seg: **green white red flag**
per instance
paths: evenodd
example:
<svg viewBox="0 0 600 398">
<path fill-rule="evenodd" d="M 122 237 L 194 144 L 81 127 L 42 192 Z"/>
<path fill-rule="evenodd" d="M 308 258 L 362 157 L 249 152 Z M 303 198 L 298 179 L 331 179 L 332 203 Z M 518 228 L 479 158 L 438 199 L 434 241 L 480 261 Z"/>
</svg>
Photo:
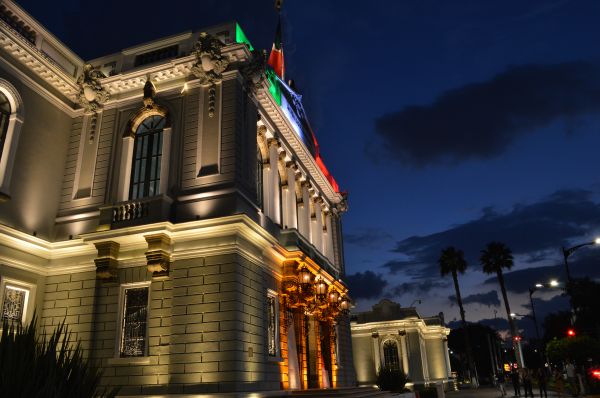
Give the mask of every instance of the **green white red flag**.
<svg viewBox="0 0 600 398">
<path fill-rule="evenodd" d="M 281 23 L 281 19 L 280 17 L 277 26 L 276 35 L 268 61 L 268 64 L 272 67 L 274 71 L 281 79 L 285 81 L 284 77 L 285 73 L 284 56 L 282 44 Z"/>
</svg>

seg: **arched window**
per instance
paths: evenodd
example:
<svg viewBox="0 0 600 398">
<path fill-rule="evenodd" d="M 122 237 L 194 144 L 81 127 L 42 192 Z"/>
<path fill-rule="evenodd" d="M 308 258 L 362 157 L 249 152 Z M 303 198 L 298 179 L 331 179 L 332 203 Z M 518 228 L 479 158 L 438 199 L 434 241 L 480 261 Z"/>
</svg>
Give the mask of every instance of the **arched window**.
<svg viewBox="0 0 600 398">
<path fill-rule="evenodd" d="M 154 196 L 159 194 L 161 167 L 163 132 L 166 124 L 166 118 L 160 115 L 154 115 L 148 117 L 141 122 L 135 133 L 130 189 L 130 199 L 135 199 Z"/>
<path fill-rule="evenodd" d="M 384 364 L 387 368 L 400 369 L 400 364 L 398 352 L 398 346 L 396 340 L 388 340 L 384 342 L 383 346 L 384 360 Z"/>
<path fill-rule="evenodd" d="M 258 207 L 262 209 L 263 195 L 263 160 L 260 148 L 257 151 L 256 175 L 256 181 L 257 203 Z"/>
<path fill-rule="evenodd" d="M 8 99 L 4 93 L 0 90 L 0 158 L 4 151 L 4 146 L 8 129 L 9 124 L 9 120 L 11 113 L 11 108 L 10 103 Z"/>
</svg>

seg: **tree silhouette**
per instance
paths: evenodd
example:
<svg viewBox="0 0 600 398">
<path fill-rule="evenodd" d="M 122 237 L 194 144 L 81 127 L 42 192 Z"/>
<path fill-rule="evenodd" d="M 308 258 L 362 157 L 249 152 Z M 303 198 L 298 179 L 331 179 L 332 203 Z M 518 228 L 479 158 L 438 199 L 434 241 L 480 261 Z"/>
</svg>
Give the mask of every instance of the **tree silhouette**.
<svg viewBox="0 0 600 398">
<path fill-rule="evenodd" d="M 451 274 L 453 279 L 456 295 L 457 302 L 459 307 L 462 324 L 464 331 L 465 344 L 470 375 L 472 377 L 477 375 L 476 369 L 474 364 L 472 351 L 465 315 L 462 299 L 458 282 L 458 273 L 463 274 L 467 267 L 467 263 L 464 258 L 464 254 L 462 250 L 458 250 L 453 247 L 448 247 L 442 251 L 438 261 L 440 268 L 441 275 L 444 276 Z"/>
<path fill-rule="evenodd" d="M 487 274 L 496 274 L 497 276 L 506 310 L 507 315 L 507 319 L 509 323 L 518 365 L 524 367 L 522 356 L 521 347 L 518 340 L 518 334 L 511 312 L 504 281 L 503 270 L 510 270 L 514 264 L 512 252 L 504 243 L 498 242 L 490 242 L 481 253 L 480 262 L 483 267 L 483 272 Z"/>
</svg>

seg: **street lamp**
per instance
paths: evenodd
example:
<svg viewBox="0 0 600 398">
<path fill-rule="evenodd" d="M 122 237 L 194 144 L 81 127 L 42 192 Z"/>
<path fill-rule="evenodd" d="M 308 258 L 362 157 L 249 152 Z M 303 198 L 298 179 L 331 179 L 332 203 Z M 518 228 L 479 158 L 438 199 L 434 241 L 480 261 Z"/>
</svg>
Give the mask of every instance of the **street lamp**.
<svg viewBox="0 0 600 398">
<path fill-rule="evenodd" d="M 562 247 L 562 249 L 564 260 L 567 282 L 570 286 L 571 279 L 568 261 L 568 257 L 572 255 L 576 251 L 581 248 L 585 246 L 596 245 L 600 245 L 600 236 L 593 241 L 582 243 L 569 248 Z"/>
</svg>

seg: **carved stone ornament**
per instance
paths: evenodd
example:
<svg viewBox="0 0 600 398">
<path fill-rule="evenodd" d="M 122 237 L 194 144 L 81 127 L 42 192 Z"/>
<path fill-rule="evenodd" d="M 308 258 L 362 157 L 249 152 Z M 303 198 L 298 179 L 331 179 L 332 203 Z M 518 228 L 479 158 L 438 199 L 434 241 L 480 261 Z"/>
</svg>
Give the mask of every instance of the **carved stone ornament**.
<svg viewBox="0 0 600 398">
<path fill-rule="evenodd" d="M 194 53 L 196 57 L 196 62 L 190 71 L 200 80 L 200 84 L 205 85 L 211 85 L 219 82 L 222 78 L 222 72 L 226 69 L 229 64 L 229 60 L 220 53 L 223 46 L 222 42 L 213 36 L 205 32 L 201 32 L 199 37 L 194 47 Z"/>
<path fill-rule="evenodd" d="M 110 241 L 95 243 L 96 248 L 99 256 L 94 260 L 96 267 L 96 274 L 98 279 L 105 280 L 112 280 L 116 279 L 117 275 L 118 260 L 117 259 L 120 245 L 116 242 Z"/>
<path fill-rule="evenodd" d="M 85 64 L 82 73 L 77 80 L 77 84 L 79 87 L 78 100 L 81 106 L 88 112 L 95 112 L 102 107 L 102 106 L 110 97 L 109 93 L 101 86 L 100 79 L 107 77 L 99 70 L 94 68 L 89 64 Z"/>
<path fill-rule="evenodd" d="M 171 259 L 170 258 L 170 251 L 171 241 L 169 236 L 165 234 L 157 234 L 153 235 L 146 235 L 145 238 L 148 245 L 148 249 L 145 254 L 146 255 L 148 272 L 152 273 L 153 277 L 168 276 L 169 272 Z"/>
<path fill-rule="evenodd" d="M 267 54 L 265 50 L 261 50 L 259 51 L 252 51 L 252 55 L 248 62 L 241 68 L 242 75 L 244 76 L 246 87 L 255 94 L 261 86 L 266 77 L 265 72 L 267 61 Z"/>
<path fill-rule="evenodd" d="M 149 75 L 143 89 L 143 99 L 144 107 L 148 108 L 152 108 L 155 104 L 154 101 L 154 97 L 156 94 L 156 89 L 154 85 L 151 80 L 150 76 Z"/>
</svg>

